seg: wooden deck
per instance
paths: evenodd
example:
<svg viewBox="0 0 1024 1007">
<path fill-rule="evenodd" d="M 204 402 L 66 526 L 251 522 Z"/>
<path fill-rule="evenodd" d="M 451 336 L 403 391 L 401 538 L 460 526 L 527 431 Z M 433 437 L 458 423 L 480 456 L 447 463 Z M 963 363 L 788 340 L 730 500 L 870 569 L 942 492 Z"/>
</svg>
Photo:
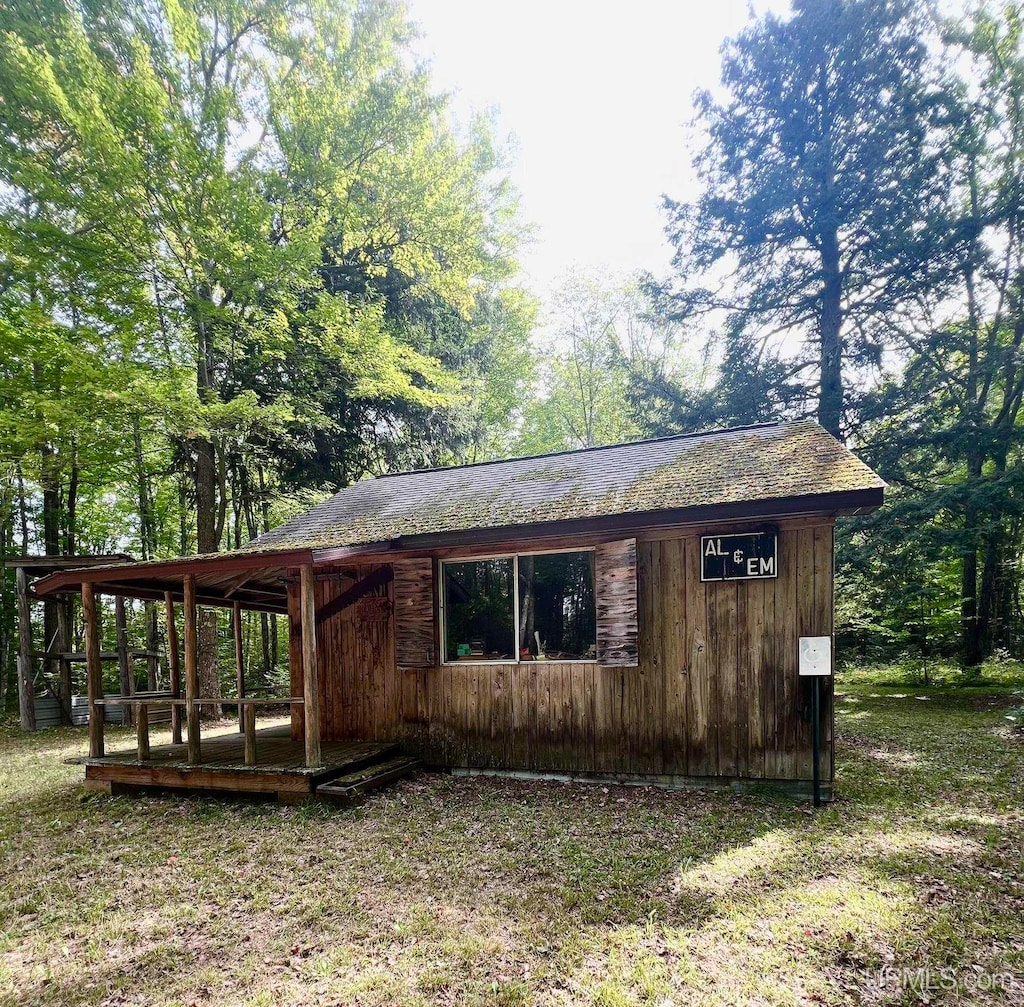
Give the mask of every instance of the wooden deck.
<svg viewBox="0 0 1024 1007">
<path fill-rule="evenodd" d="M 86 757 L 80 760 L 86 767 L 86 788 L 109 793 L 126 793 L 143 787 L 192 791 L 266 795 L 287 803 L 313 796 L 318 785 L 386 760 L 397 752 L 397 746 L 391 743 L 356 741 L 326 741 L 322 743 L 322 766 L 306 768 L 303 742 L 291 740 L 289 725 L 283 723 L 256 731 L 256 766 L 245 766 L 243 734 L 231 732 L 202 737 L 201 764 L 188 764 L 186 744 L 153 746 L 149 758 L 140 761 L 134 748 L 109 753 L 100 758 Z"/>
</svg>

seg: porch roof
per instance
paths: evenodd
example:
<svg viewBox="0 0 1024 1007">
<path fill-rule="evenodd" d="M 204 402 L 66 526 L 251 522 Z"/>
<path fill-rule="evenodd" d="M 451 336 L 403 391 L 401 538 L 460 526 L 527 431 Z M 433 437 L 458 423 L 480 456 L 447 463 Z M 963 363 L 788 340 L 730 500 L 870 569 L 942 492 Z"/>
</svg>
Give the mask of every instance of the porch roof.
<svg viewBox="0 0 1024 1007">
<path fill-rule="evenodd" d="M 299 566 L 313 562 L 309 549 L 264 551 L 209 554 L 155 561 L 110 563 L 59 571 L 42 578 L 33 585 L 32 593 L 40 597 L 78 589 L 83 582 L 93 583 L 102 592 L 149 600 L 163 600 L 168 592 L 176 602 L 183 599 L 183 578 L 185 574 L 195 574 L 198 602 L 205 605 L 230 606 L 239 601 L 245 609 L 282 614 L 287 613 L 287 583 Z"/>
</svg>

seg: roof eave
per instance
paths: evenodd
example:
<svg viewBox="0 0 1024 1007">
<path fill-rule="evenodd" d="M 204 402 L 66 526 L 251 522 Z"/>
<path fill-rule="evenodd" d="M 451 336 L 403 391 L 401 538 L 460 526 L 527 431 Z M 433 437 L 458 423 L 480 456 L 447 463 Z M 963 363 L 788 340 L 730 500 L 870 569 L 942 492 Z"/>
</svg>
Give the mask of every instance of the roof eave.
<svg viewBox="0 0 1024 1007">
<path fill-rule="evenodd" d="M 782 498 L 587 517 L 545 522 L 403 536 L 389 541 L 346 546 L 313 548 L 314 564 L 321 565 L 349 560 L 391 556 L 397 553 L 423 553 L 432 550 L 469 545 L 476 546 L 526 539 L 535 541 L 584 535 L 605 536 L 704 524 L 714 521 L 755 520 L 808 515 L 849 516 L 869 513 L 879 508 L 884 500 L 884 484 L 855 490 Z"/>
</svg>

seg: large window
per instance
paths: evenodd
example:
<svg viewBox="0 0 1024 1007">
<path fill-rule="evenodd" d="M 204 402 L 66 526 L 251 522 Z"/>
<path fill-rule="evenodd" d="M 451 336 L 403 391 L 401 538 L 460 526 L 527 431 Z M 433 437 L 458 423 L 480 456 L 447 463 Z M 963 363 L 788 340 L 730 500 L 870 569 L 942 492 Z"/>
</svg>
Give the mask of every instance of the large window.
<svg viewBox="0 0 1024 1007">
<path fill-rule="evenodd" d="M 445 662 L 567 661 L 596 659 L 596 610 L 594 592 L 594 552 L 581 552 L 523 555 L 442 563 L 441 620 Z"/>
<path fill-rule="evenodd" d="M 499 661 L 514 659 L 514 558 L 500 558 L 443 564 L 443 601 L 445 660 Z"/>
</svg>

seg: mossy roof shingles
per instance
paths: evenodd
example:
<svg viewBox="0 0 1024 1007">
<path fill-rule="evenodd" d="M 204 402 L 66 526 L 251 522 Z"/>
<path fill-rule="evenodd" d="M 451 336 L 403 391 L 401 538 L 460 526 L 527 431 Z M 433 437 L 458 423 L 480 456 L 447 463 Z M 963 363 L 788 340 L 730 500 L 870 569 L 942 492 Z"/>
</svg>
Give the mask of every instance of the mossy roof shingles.
<svg viewBox="0 0 1024 1007">
<path fill-rule="evenodd" d="M 414 471 L 361 481 L 251 543 L 248 550 L 353 546 L 386 542 L 409 536 L 493 528 L 558 521 L 882 489 L 885 482 L 815 422 L 805 421 L 732 429 L 467 466 Z"/>
</svg>

